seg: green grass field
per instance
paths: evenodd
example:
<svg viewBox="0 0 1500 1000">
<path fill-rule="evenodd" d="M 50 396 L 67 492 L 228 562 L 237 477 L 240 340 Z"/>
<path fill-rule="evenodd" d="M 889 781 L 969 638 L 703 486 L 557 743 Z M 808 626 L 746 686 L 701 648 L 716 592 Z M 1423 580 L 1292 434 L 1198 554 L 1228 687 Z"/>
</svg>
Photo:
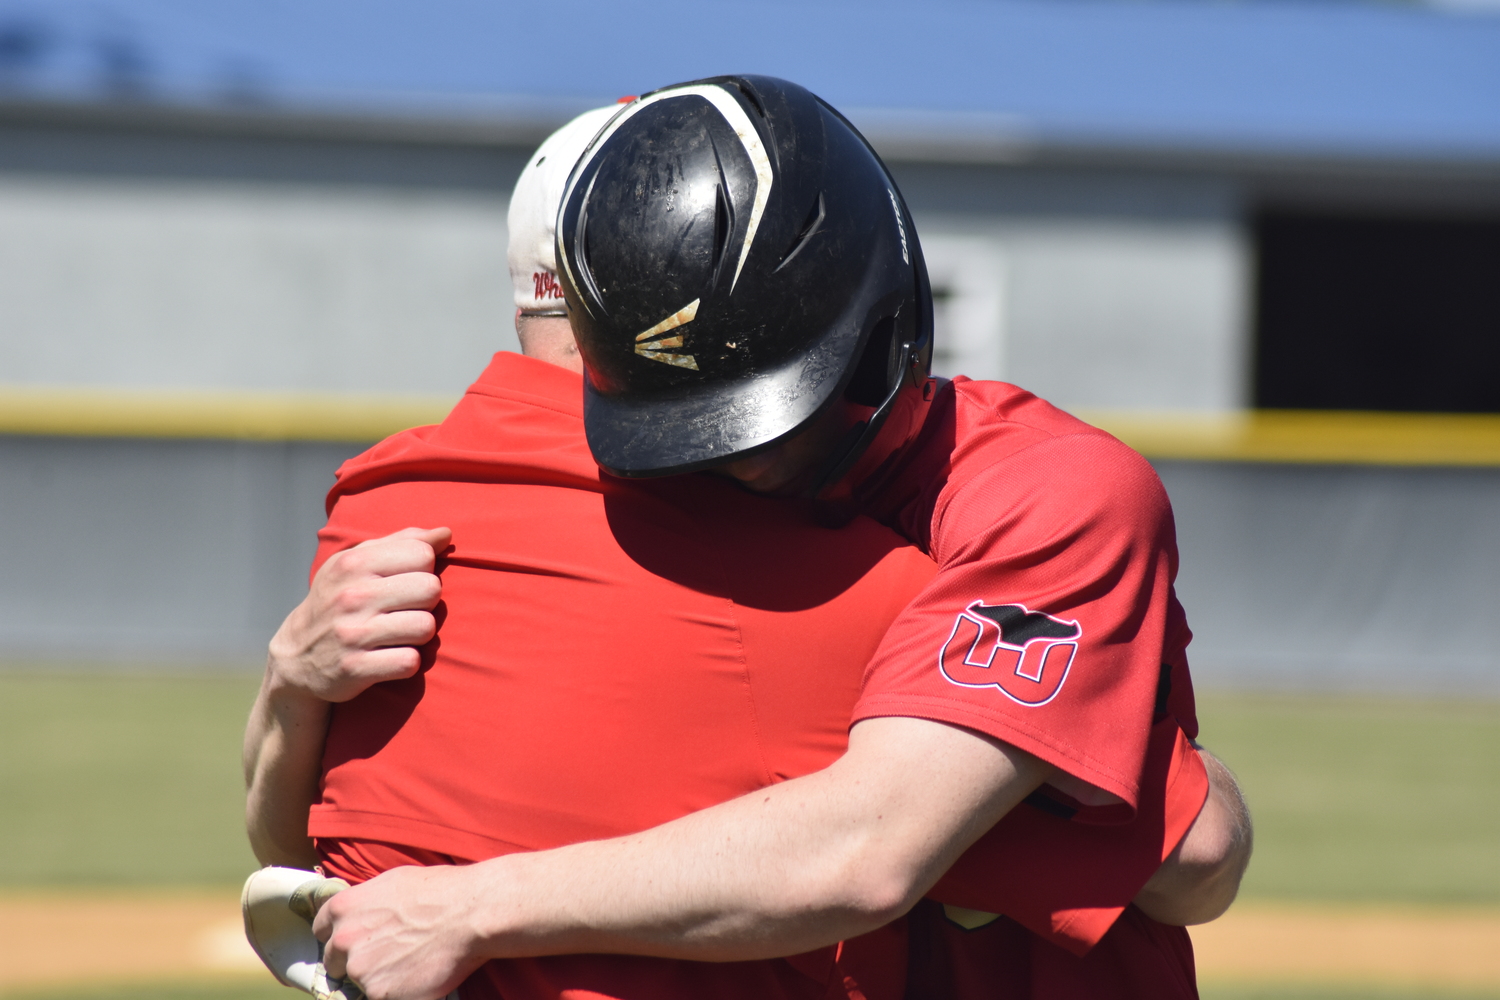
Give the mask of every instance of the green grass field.
<svg viewBox="0 0 1500 1000">
<path fill-rule="evenodd" d="M 1243 889 L 1245 897 L 1279 899 L 1500 904 L 1500 701 L 1422 701 L 1370 698 L 1217 695 L 1200 697 L 1201 740 L 1238 774 L 1256 824 L 1255 855 Z"/>
<path fill-rule="evenodd" d="M 240 739 L 259 679 L 244 673 L 167 677 L 103 674 L 0 673 L 0 862 L 0 886 L 239 885 L 255 864 L 244 837 Z"/>
</svg>

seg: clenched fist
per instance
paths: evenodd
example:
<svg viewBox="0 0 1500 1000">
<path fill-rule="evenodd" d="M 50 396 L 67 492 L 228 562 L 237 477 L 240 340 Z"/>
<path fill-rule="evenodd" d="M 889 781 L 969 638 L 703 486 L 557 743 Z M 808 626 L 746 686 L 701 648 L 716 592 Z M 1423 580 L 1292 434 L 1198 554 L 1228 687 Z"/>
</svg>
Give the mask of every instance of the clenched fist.
<svg viewBox="0 0 1500 1000">
<path fill-rule="evenodd" d="M 437 555 L 451 543 L 451 530 L 408 528 L 394 534 L 365 542 L 330 557 L 317 572 L 306 599 L 290 614 L 271 641 L 268 671 L 276 685 L 330 702 L 348 701 L 375 683 L 412 676 L 421 664 L 417 648 L 432 639 L 437 628 L 433 611 L 441 596 L 441 583 L 434 571 Z"/>
</svg>

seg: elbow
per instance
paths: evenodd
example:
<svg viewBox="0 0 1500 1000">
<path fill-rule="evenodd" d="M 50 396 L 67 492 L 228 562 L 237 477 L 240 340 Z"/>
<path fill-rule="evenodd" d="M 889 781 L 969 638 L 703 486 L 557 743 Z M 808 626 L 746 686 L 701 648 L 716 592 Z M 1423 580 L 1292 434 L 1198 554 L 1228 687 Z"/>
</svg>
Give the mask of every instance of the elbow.
<svg viewBox="0 0 1500 1000">
<path fill-rule="evenodd" d="M 806 912 L 820 912 L 844 928 L 841 938 L 851 937 L 883 926 L 902 916 L 914 906 L 923 893 L 925 883 L 920 883 L 918 866 L 907 864 L 902 854 L 884 847 L 866 843 L 849 845 L 835 858 L 825 858 L 815 874 L 802 881 L 806 894 L 799 903 Z"/>
<path fill-rule="evenodd" d="M 251 828 L 249 832 L 250 845 L 257 862 L 263 866 L 277 866 L 311 870 L 322 861 L 311 838 L 285 837 L 279 840 L 270 832 Z"/>
<path fill-rule="evenodd" d="M 1210 778 L 1210 791 L 1203 808 L 1186 835 L 1136 898 L 1134 903 L 1151 918 L 1166 924 L 1185 926 L 1210 922 L 1226 912 L 1236 897 L 1253 850 L 1253 828 L 1248 810 L 1231 773 L 1216 758 L 1203 754 Z"/>
<path fill-rule="evenodd" d="M 278 810 L 270 807 L 258 788 L 253 784 L 246 801 L 245 828 L 251 850 L 260 865 L 311 869 L 319 863 L 320 859 L 312 839 L 307 834 L 307 814 L 305 810 Z"/>
<path fill-rule="evenodd" d="M 870 930 L 883 926 L 905 915 L 920 898 L 921 892 L 910 878 L 906 877 L 892 866 L 873 866 L 855 877 L 847 887 L 845 904 L 852 918 Z"/>
<path fill-rule="evenodd" d="M 1208 923 L 1223 915 L 1235 900 L 1249 857 L 1247 843 L 1243 848 L 1236 846 L 1214 856 L 1193 859 L 1169 858 L 1157 875 L 1168 873 L 1166 878 L 1154 877 L 1136 898 L 1135 903 L 1149 917 L 1163 924 L 1186 926 Z"/>
<path fill-rule="evenodd" d="M 1222 857 L 1204 866 L 1192 891 L 1185 894 L 1180 904 L 1176 922 L 1184 926 L 1208 923 L 1222 916 L 1235 901 L 1250 858 L 1250 845 L 1248 840 L 1237 844 Z"/>
</svg>

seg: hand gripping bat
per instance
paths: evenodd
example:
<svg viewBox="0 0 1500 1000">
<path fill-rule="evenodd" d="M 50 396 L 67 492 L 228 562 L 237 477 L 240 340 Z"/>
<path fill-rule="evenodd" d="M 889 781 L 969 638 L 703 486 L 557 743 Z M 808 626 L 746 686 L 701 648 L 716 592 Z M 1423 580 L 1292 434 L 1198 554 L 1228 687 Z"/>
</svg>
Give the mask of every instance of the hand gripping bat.
<svg viewBox="0 0 1500 1000">
<path fill-rule="evenodd" d="M 317 1000 L 366 1000 L 364 993 L 352 980 L 329 978 L 322 963 L 323 945 L 312 933 L 312 922 L 324 902 L 350 885 L 345 880 L 324 878 L 316 872 L 282 867 L 267 867 L 254 872 L 246 881 L 241 900 L 246 937 L 252 948 L 279 982 L 310 994 Z M 445 1000 L 459 1000 L 455 990 Z"/>
</svg>

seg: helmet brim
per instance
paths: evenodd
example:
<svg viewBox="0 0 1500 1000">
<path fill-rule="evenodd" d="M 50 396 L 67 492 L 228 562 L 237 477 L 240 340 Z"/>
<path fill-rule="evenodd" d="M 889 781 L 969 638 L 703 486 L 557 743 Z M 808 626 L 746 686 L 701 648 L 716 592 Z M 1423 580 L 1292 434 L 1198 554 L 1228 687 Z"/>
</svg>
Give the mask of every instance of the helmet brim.
<svg viewBox="0 0 1500 1000">
<path fill-rule="evenodd" d="M 860 323 L 840 322 L 809 349 L 776 368 L 725 383 L 694 386 L 679 394 L 612 396 L 599 391 L 585 373 L 584 418 L 587 442 L 596 461 L 607 473 L 626 478 L 658 477 L 692 472 L 724 464 L 773 445 L 806 427 L 842 390 L 860 343 Z"/>
</svg>

